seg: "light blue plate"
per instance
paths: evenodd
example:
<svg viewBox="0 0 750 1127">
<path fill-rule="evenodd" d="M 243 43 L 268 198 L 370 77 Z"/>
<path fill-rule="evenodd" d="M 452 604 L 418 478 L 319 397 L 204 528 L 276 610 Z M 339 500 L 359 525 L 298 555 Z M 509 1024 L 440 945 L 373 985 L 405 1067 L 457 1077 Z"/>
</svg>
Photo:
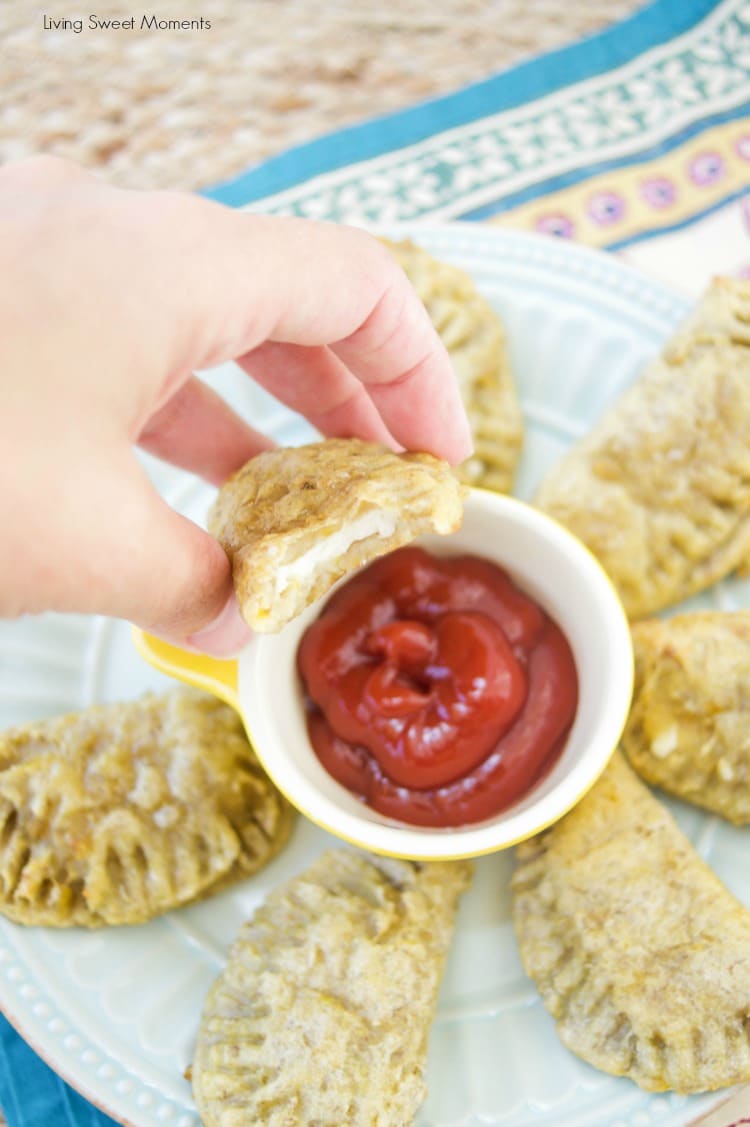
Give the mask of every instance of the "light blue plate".
<svg viewBox="0 0 750 1127">
<path fill-rule="evenodd" d="M 140 927 L 93 932 L 23 929 L 0 919 L 0 1005 L 30 1043 L 69 1082 L 118 1121 L 138 1127 L 199 1127 L 185 1070 L 189 1064 L 203 999 L 240 925 L 274 885 L 304 868 L 332 839 L 302 820 L 288 849 L 258 877 L 233 890 Z M 521 968 L 509 916 L 510 854 L 480 860 L 474 885 L 464 899 L 431 1044 L 428 1097 L 418 1127 L 518 1127 L 541 1124 L 569 1127 L 680 1127 L 716 1102 L 716 1097 L 647 1096 L 627 1080 L 615 1080 L 580 1062 L 560 1044 L 551 1021 Z M 506 325 L 528 432 L 516 492 L 528 499 L 543 473 L 637 374 L 686 311 L 687 301 L 603 255 L 560 241 L 471 225 L 450 225 L 389 232 L 410 235 L 434 254 L 467 269 Z M 136 658 L 124 622 L 53 615 L 0 625 L 0 727 L 85 706 L 95 701 L 125 699 L 168 682 Z M 680 804 L 670 803 L 683 828 L 735 894 L 750 906 L 747 834 Z M 283 443 L 299 443 L 313 436 L 308 426 L 228 366 L 206 376 L 239 409 Z M 187 475 L 146 458 L 150 473 L 172 505 L 201 522 L 213 492 Z M 725 608 L 750 604 L 750 588 L 731 580 L 698 601 Z"/>
</svg>

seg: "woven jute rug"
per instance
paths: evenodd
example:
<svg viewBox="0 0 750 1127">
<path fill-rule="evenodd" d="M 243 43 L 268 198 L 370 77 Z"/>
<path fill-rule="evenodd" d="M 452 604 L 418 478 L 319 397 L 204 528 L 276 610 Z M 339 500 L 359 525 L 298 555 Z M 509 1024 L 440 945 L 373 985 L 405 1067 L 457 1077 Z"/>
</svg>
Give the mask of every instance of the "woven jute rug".
<svg viewBox="0 0 750 1127">
<path fill-rule="evenodd" d="M 74 25 L 77 7 L 68 0 L 49 0 L 42 6 L 23 0 L 0 0 L 0 163 L 43 151 L 75 159 L 122 186 L 199 188 L 222 180 L 285 148 L 340 127 L 452 91 L 520 61 L 592 33 L 627 16 L 641 5 L 633 0 L 405 0 L 378 5 L 337 0 L 162 0 L 155 10 L 129 8 L 119 0 L 94 4 L 100 24 L 111 17 L 133 18 L 133 28 L 91 27 L 83 14 L 79 32 Z M 183 20 L 193 27 L 154 26 L 154 14 L 160 26 Z"/>
</svg>

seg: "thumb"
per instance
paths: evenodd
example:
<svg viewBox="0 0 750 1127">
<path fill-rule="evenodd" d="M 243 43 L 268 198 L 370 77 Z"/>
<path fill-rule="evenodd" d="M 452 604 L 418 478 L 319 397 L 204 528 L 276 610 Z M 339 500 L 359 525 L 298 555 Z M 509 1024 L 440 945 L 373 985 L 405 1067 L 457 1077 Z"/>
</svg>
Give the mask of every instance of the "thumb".
<svg viewBox="0 0 750 1127">
<path fill-rule="evenodd" d="M 230 561 L 219 543 L 192 521 L 174 511 L 158 493 L 135 457 L 121 482 L 120 505 L 109 507 L 112 514 L 106 534 L 108 563 L 106 580 L 99 588 L 100 612 L 123 618 L 174 643 L 222 657 L 235 654 L 248 642 L 251 632 L 240 616 L 233 590 Z M 96 553 L 101 557 L 102 541 Z"/>
</svg>

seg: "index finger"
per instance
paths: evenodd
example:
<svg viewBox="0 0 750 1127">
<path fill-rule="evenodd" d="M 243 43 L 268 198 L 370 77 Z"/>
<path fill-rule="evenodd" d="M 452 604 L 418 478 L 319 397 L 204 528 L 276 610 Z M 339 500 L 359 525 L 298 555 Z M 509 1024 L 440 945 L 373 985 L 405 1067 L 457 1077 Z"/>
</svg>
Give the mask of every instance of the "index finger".
<svg viewBox="0 0 750 1127">
<path fill-rule="evenodd" d="M 191 329 L 174 337 L 174 363 L 180 371 L 241 359 L 265 341 L 315 347 L 328 346 L 367 390 L 387 429 L 405 448 L 426 450 L 457 464 L 471 453 L 471 436 L 455 373 L 447 353 L 423 305 L 398 263 L 377 239 L 355 228 L 309 220 L 242 213 L 195 197 L 157 193 L 149 194 L 148 272 L 143 289 L 152 292 L 166 323 Z M 311 365 L 311 379 L 320 378 L 319 366 Z"/>
<path fill-rule="evenodd" d="M 271 341 L 294 345 L 327 346 L 364 387 L 389 431 L 404 448 L 426 450 L 457 464 L 472 452 L 471 433 L 450 358 L 423 305 L 404 272 L 381 243 L 360 230 L 327 224 L 276 220 L 272 258 L 268 259 L 266 278 L 285 272 L 287 289 L 279 301 L 284 310 L 267 337 Z M 310 363 L 310 379 L 323 378 L 320 364 Z M 276 377 L 272 371 L 264 385 L 274 394 Z M 300 399 L 309 399 L 310 389 L 306 388 Z M 320 387 L 320 397 L 325 400 L 327 388 Z"/>
<path fill-rule="evenodd" d="M 469 456 L 472 448 L 471 433 L 450 359 L 419 299 L 414 307 L 412 286 L 404 274 L 405 286 L 395 280 L 384 293 L 364 323 L 346 338 L 332 345 L 332 350 L 364 385 L 391 433 L 407 448 L 438 452 L 454 464 Z"/>
</svg>

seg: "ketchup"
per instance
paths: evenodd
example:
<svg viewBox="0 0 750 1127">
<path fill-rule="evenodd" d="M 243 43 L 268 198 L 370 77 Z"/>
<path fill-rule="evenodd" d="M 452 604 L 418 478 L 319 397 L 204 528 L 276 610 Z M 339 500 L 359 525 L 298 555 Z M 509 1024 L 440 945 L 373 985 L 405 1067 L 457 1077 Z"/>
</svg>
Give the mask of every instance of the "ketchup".
<svg viewBox="0 0 750 1127">
<path fill-rule="evenodd" d="M 495 815 L 527 792 L 549 767 L 561 749 L 574 718 L 578 701 L 577 674 L 569 644 L 554 621 L 495 564 L 477 556 L 433 557 L 421 548 L 407 547 L 380 558 L 338 589 L 302 638 L 296 658 L 306 697 L 307 729 L 319 761 L 334 778 L 379 812 L 407 823 L 426 826 L 453 826 L 478 822 Z"/>
</svg>

